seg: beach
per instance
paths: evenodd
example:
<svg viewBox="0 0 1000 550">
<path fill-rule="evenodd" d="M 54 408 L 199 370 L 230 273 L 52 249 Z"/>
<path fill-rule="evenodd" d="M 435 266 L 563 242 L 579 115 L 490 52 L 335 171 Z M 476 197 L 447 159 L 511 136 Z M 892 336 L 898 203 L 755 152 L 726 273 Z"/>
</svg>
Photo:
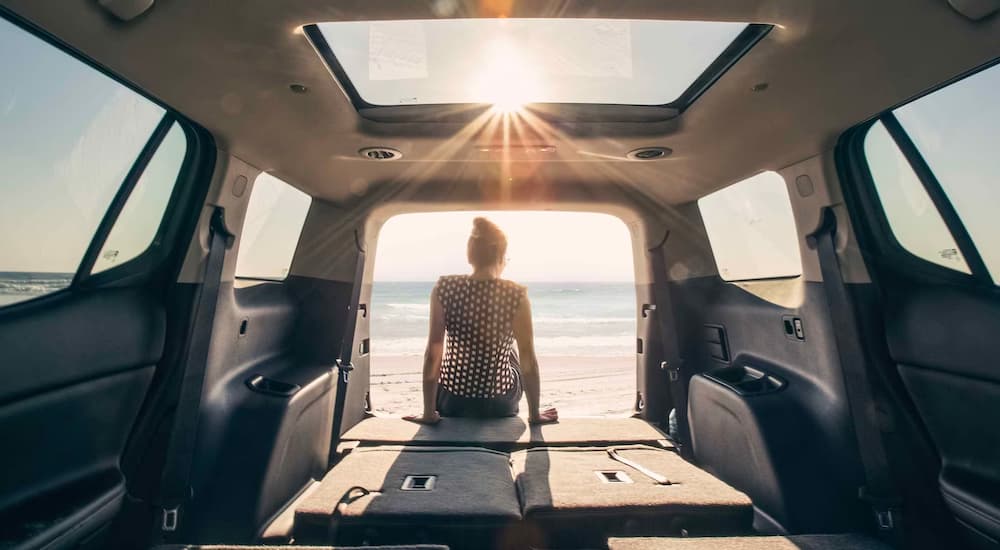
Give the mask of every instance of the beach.
<svg viewBox="0 0 1000 550">
<path fill-rule="evenodd" d="M 556 407 L 563 416 L 626 416 L 632 413 L 636 388 L 635 357 L 594 357 L 544 356 L 539 358 L 541 381 L 541 408 Z M 398 416 L 422 412 L 421 379 L 422 357 L 414 355 L 405 356 L 397 355 L 381 356 L 373 355 L 371 359 L 371 395 L 374 412 L 381 415 Z M 527 413 L 526 403 L 522 398 L 521 411 Z"/>
</svg>

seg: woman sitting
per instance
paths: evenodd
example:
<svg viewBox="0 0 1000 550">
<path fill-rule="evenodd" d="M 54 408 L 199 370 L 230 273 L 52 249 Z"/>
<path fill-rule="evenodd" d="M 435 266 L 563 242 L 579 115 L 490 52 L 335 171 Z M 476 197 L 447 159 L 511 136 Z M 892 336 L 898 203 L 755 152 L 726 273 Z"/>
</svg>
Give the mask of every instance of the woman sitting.
<svg viewBox="0 0 1000 550">
<path fill-rule="evenodd" d="M 442 416 L 478 417 L 482 418 L 516 416 L 522 393 L 526 393 L 530 423 L 556 422 L 558 415 L 554 408 L 539 412 L 540 381 L 534 346 L 531 310 L 525 287 L 499 277 L 506 266 L 507 239 L 503 232 L 488 219 L 475 218 L 467 249 L 468 260 L 473 269 L 470 275 L 442 276 L 432 290 L 430 310 L 430 328 L 423 369 L 423 414 L 403 418 L 411 421 L 427 424 L 437 423 Z"/>
</svg>

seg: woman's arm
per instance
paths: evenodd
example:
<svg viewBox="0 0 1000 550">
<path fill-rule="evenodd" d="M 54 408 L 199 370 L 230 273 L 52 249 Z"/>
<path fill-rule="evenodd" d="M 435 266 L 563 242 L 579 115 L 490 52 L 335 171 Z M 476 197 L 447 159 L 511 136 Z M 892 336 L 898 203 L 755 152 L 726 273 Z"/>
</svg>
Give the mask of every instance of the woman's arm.
<svg viewBox="0 0 1000 550">
<path fill-rule="evenodd" d="M 440 420 L 436 405 L 439 378 L 443 355 L 445 328 L 443 307 L 439 299 L 437 286 L 432 292 L 430 303 L 430 323 L 428 339 L 424 357 L 423 372 L 423 414 L 419 416 L 408 416 L 403 419 L 422 423 L 435 423 Z"/>
<path fill-rule="evenodd" d="M 526 294 L 521 301 L 515 314 L 513 324 L 513 331 L 518 347 L 522 381 L 529 408 L 529 421 L 533 423 L 555 422 L 558 418 L 558 414 L 554 408 L 539 412 L 540 400 L 540 380 L 538 363 L 534 348 L 533 329 L 530 302 Z"/>
</svg>

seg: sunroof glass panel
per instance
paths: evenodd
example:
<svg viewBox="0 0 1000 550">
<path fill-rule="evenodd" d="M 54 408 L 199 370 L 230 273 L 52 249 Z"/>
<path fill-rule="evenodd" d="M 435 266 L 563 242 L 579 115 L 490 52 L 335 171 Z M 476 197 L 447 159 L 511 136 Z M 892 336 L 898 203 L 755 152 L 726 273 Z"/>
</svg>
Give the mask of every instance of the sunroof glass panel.
<svg viewBox="0 0 1000 550">
<path fill-rule="evenodd" d="M 574 19 L 443 19 L 429 20 L 319 23 L 318 29 L 361 101 L 376 106 L 472 103 L 514 104 L 555 103 L 661 105 L 676 101 L 748 26 L 744 23 L 686 21 Z"/>
</svg>

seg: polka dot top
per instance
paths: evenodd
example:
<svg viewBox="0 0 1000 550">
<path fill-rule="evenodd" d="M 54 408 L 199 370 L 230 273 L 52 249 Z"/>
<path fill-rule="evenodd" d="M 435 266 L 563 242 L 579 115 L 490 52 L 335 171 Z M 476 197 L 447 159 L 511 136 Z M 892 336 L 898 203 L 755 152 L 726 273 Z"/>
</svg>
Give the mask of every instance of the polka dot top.
<svg viewBox="0 0 1000 550">
<path fill-rule="evenodd" d="M 446 348 L 439 383 L 453 394 L 466 397 L 489 398 L 509 392 L 515 383 L 511 358 L 513 350 L 513 321 L 515 312 L 526 293 L 525 287 L 504 279 L 479 280 L 470 278 L 467 274 L 440 277 L 435 289 L 444 309 L 446 334 Z"/>
</svg>

